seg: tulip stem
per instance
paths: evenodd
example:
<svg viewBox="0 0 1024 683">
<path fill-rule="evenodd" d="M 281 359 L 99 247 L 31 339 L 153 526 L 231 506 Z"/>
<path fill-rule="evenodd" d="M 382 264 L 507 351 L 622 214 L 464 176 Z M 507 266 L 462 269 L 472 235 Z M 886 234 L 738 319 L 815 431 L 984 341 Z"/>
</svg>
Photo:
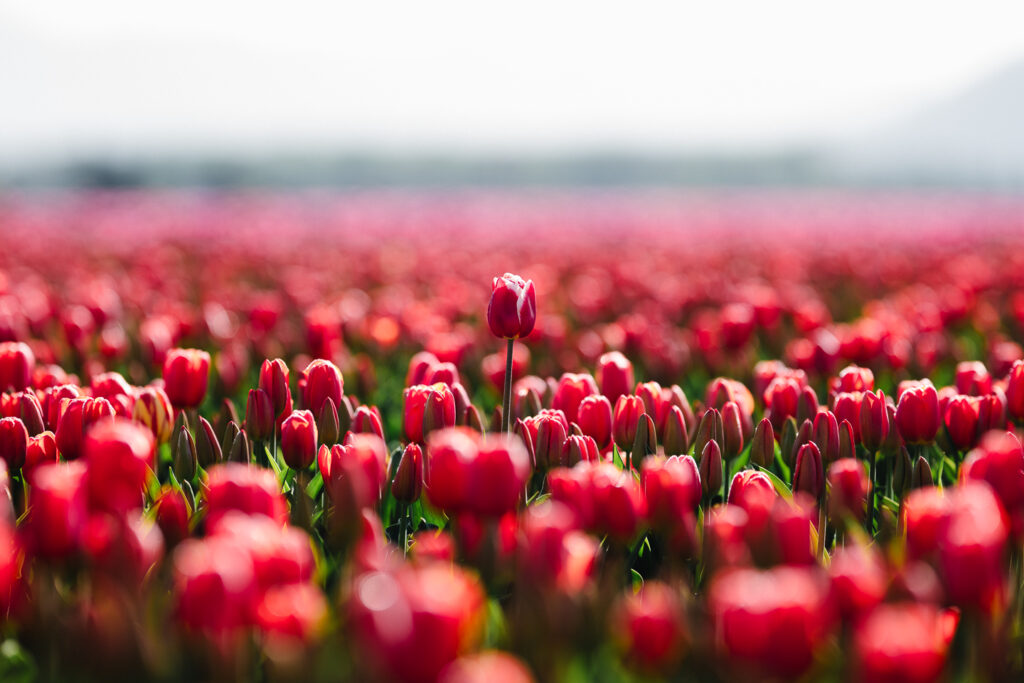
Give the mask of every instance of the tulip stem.
<svg viewBox="0 0 1024 683">
<path fill-rule="evenodd" d="M 507 343 L 506 364 L 504 382 L 502 423 L 503 423 L 503 432 L 507 433 L 510 431 L 511 401 L 512 373 L 514 339 L 508 339 Z"/>
<path fill-rule="evenodd" d="M 873 529 L 876 503 L 876 468 L 877 452 L 872 450 L 869 454 L 870 458 L 870 466 L 869 479 L 871 486 L 869 497 L 869 508 L 866 529 L 870 537 L 873 533 Z"/>
</svg>

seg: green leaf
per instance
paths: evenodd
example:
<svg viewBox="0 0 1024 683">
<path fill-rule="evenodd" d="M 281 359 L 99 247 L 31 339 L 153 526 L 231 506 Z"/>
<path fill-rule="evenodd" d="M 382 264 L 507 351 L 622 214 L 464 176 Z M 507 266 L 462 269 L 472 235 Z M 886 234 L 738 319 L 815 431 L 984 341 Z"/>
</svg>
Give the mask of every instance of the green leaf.
<svg viewBox="0 0 1024 683">
<path fill-rule="evenodd" d="M 617 446 L 613 446 L 613 462 L 617 468 L 621 470 L 625 469 L 625 465 Z"/>
<path fill-rule="evenodd" d="M 779 495 L 788 500 L 792 498 L 792 492 L 787 484 L 770 470 L 762 468 L 758 470 L 768 476 Z"/>
<path fill-rule="evenodd" d="M 316 499 L 323 487 L 324 482 L 322 475 L 318 470 L 306 488 L 307 495 L 312 499 Z"/>
<path fill-rule="evenodd" d="M 6 639 L 0 646 L 0 680 L 12 683 L 28 683 L 37 679 L 37 666 L 29 653 L 14 639 Z"/>
<path fill-rule="evenodd" d="M 634 594 L 638 593 L 642 589 L 644 582 L 642 575 L 638 571 L 634 569 L 630 569 L 631 575 L 632 587 Z"/>
</svg>

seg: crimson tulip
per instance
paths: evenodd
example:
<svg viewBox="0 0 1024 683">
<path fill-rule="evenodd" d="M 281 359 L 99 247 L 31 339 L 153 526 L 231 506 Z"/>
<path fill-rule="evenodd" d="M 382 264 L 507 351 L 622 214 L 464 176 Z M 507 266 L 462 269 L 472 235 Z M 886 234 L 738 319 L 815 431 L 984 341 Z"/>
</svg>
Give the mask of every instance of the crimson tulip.
<svg viewBox="0 0 1024 683">
<path fill-rule="evenodd" d="M 293 411 L 281 424 L 281 451 L 286 464 L 293 470 L 304 470 L 312 464 L 317 452 L 317 426 L 312 414 L 309 410 Z"/>
<path fill-rule="evenodd" d="M 487 320 L 492 333 L 497 337 L 511 340 L 528 336 L 533 329 L 536 321 L 536 294 L 532 280 L 524 280 L 517 275 L 506 273 L 501 278 L 496 277 L 493 281 L 491 298 L 487 310 Z"/>
<path fill-rule="evenodd" d="M 911 444 L 920 444 L 931 443 L 934 439 L 939 427 L 940 421 L 937 392 L 928 380 L 922 383 L 908 388 L 901 393 L 896 411 L 896 424 L 904 441 Z"/>
<path fill-rule="evenodd" d="M 178 408 L 196 408 L 206 395 L 210 368 L 210 355 L 205 351 L 194 349 L 178 349 L 169 350 L 164 361 L 163 369 L 164 389 L 173 405 Z"/>
</svg>

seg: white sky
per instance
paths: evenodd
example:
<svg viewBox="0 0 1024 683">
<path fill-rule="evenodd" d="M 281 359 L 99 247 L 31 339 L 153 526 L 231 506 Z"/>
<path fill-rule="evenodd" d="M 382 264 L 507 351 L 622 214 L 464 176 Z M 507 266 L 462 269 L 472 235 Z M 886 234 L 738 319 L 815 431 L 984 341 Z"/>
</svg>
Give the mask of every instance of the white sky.
<svg viewBox="0 0 1024 683">
<path fill-rule="evenodd" d="M 179 0 L 175 2 L 0 0 L 0 156 L 103 149 L 127 152 L 205 148 L 255 150 L 336 146 L 383 151 L 546 151 L 605 146 L 662 150 L 685 146 L 762 147 L 857 132 L 957 90 L 1024 53 L 1024 1 L 975 0 L 950 9 L 933 0 L 830 2 L 820 0 L 625 2 L 557 0 L 496 3 L 479 0 L 364 0 L 359 2 Z"/>
</svg>

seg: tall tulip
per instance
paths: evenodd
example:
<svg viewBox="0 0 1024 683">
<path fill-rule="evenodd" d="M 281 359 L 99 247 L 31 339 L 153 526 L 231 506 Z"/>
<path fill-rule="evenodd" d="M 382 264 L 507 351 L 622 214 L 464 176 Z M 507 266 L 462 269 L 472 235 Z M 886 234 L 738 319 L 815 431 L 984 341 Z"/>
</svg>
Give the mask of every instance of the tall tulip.
<svg viewBox="0 0 1024 683">
<path fill-rule="evenodd" d="M 503 431 L 508 433 L 511 417 L 511 388 L 514 340 L 526 336 L 533 330 L 536 320 L 536 294 L 532 280 L 524 280 L 517 275 L 507 273 L 501 277 L 493 280 L 491 297 L 487 309 L 487 320 L 492 333 L 497 337 L 507 339 L 506 366 L 503 399 Z"/>
</svg>

